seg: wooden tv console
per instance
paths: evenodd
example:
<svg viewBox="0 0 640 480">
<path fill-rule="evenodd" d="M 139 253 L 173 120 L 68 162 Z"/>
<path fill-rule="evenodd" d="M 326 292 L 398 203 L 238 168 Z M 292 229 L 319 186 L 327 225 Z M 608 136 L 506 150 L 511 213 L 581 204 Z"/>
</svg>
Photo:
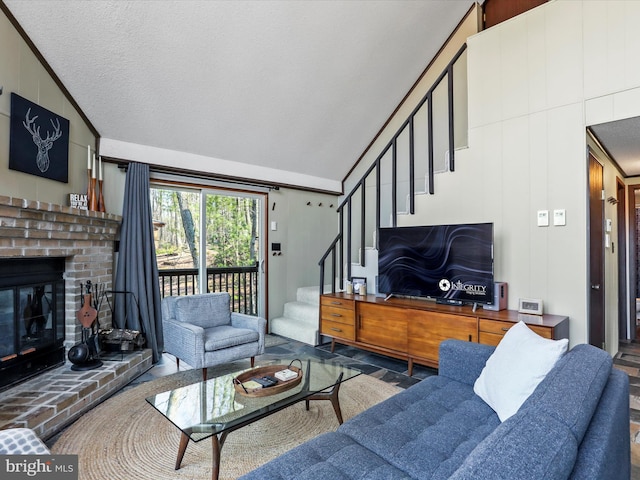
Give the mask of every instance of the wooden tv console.
<svg viewBox="0 0 640 480">
<path fill-rule="evenodd" d="M 374 295 L 365 296 L 342 293 L 321 295 L 320 316 L 320 333 L 332 338 L 332 352 L 337 342 L 408 361 L 408 373 L 412 376 L 413 362 L 438 368 L 438 351 L 440 342 L 446 339 L 457 339 L 496 346 L 510 326 L 522 320 L 534 331 L 545 338 L 556 339 L 569 338 L 569 317 L 558 315 L 535 315 L 521 314 L 514 310 L 491 311 L 478 307 L 474 313 L 472 306 L 451 306 L 420 299 L 398 298 L 385 299 Z"/>
</svg>

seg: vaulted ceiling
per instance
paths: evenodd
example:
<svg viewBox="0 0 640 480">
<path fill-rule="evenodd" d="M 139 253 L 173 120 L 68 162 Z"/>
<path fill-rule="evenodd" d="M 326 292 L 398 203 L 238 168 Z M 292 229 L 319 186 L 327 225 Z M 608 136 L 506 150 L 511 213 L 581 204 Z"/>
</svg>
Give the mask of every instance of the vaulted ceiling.
<svg viewBox="0 0 640 480">
<path fill-rule="evenodd" d="M 470 0 L 286 1 L 122 0 L 2 0 L 101 136 L 100 154 L 111 157 L 339 192 L 342 180 L 474 2 Z"/>
</svg>

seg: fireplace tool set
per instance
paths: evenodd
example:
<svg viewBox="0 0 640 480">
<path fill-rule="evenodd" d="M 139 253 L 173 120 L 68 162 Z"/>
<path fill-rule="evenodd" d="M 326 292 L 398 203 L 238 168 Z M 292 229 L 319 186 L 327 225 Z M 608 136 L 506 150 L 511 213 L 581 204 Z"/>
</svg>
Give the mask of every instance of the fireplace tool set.
<svg viewBox="0 0 640 480">
<path fill-rule="evenodd" d="M 99 314 L 103 300 L 106 299 L 108 307 L 111 311 L 112 323 L 114 319 L 114 306 L 112 302 L 116 295 L 123 295 L 123 301 L 132 300 L 139 314 L 139 307 L 136 297 L 132 292 L 124 291 L 106 290 L 106 284 L 95 284 L 89 280 L 85 283 L 80 283 L 81 297 L 80 301 L 81 307 L 75 315 L 82 326 L 82 341 L 70 348 L 68 354 L 68 358 L 72 364 L 71 370 L 88 370 L 100 367 L 104 363 L 99 359 L 102 352 L 123 352 L 141 348 L 145 343 L 144 335 L 139 331 L 126 328 L 110 328 L 104 329 L 100 327 Z M 125 312 L 124 325 L 127 321 Z"/>
<path fill-rule="evenodd" d="M 82 341 L 70 348 L 68 354 L 68 358 L 72 364 L 71 370 L 81 371 L 94 369 L 102 366 L 103 362 L 99 359 L 100 351 L 100 344 L 97 329 L 98 323 L 97 319 L 105 289 L 104 284 L 93 284 L 89 279 L 85 284 L 81 283 L 80 286 L 82 294 L 81 307 L 77 312 L 76 316 L 82 327 Z"/>
</svg>

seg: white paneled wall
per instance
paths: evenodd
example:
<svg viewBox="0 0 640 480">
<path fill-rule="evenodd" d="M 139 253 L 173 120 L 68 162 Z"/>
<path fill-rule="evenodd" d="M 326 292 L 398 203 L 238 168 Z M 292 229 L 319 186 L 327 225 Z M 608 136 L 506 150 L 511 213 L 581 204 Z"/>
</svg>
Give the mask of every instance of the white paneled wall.
<svg viewBox="0 0 640 480">
<path fill-rule="evenodd" d="M 571 316 L 571 345 L 587 341 L 588 290 L 587 227 L 588 210 L 587 191 L 586 127 L 592 124 L 640 115 L 640 62 L 636 59 L 640 46 L 640 2 L 558 0 L 544 5 L 468 39 L 469 149 L 457 151 L 456 173 L 436 176 L 436 195 L 418 197 L 416 205 L 416 216 L 401 219 L 402 225 L 491 221 L 495 224 L 495 264 L 496 280 L 509 282 L 509 308 L 517 308 L 518 297 L 542 298 L 545 303 L 545 311 Z M 618 346 L 616 294 L 611 293 L 607 298 L 607 349 L 614 354 Z M 537 210 L 560 209 L 567 211 L 567 226 L 536 227 Z M 615 169 L 605 166 L 606 196 L 615 195 Z M 607 279 L 617 268 L 615 255 L 607 257 Z"/>
<path fill-rule="evenodd" d="M 467 39 L 469 148 L 456 150 L 455 172 L 435 175 L 435 195 L 419 195 L 416 199 L 416 214 L 398 217 L 399 226 L 494 221 L 496 280 L 509 282 L 509 308 L 517 309 L 519 297 L 543 298 L 546 312 L 570 316 L 571 345 L 586 342 L 588 337 L 588 241 L 587 126 L 640 115 L 640 28 L 640 1 L 555 0 Z M 618 347 L 616 281 L 617 255 L 606 254 L 607 295 L 606 299 L 607 351 L 615 353 Z M 536 227 L 537 210 L 566 209 L 567 226 Z M 616 169 L 605 159 L 604 180 L 606 196 L 616 195 Z M 346 183 L 356 181 L 359 175 L 355 174 Z"/>
<path fill-rule="evenodd" d="M 585 150 L 583 39 L 582 2 L 559 2 L 550 3 L 469 39 L 470 127 L 474 138 L 481 138 L 479 148 L 470 142 L 470 161 L 482 163 L 497 176 L 484 193 L 494 212 L 491 219 L 496 223 L 496 278 L 510 284 L 510 308 L 516 308 L 519 297 L 543 298 L 547 312 L 571 315 L 571 339 L 573 344 L 586 341 L 587 298 L 586 293 L 586 194 L 587 184 Z M 565 227 L 536 227 L 536 211 L 565 208 L 569 219 Z M 487 152 L 499 154 L 500 162 L 487 160 Z"/>
</svg>

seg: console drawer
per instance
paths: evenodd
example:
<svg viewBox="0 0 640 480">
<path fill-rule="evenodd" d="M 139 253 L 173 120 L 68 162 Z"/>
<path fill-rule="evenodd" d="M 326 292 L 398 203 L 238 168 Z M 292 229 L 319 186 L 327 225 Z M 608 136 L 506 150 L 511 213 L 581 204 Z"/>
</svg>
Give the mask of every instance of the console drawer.
<svg viewBox="0 0 640 480">
<path fill-rule="evenodd" d="M 349 309 L 354 310 L 355 305 L 355 301 L 346 299 L 325 296 L 321 296 L 321 304 L 324 308 L 326 306 L 331 307 Z"/>
<path fill-rule="evenodd" d="M 495 320 L 479 319 L 479 343 L 491 345 L 497 345 L 504 335 L 516 323 Z M 553 332 L 551 328 L 537 325 L 526 324 L 530 329 L 539 335 L 545 338 L 552 339 Z"/>
<path fill-rule="evenodd" d="M 340 308 L 332 306 L 327 306 L 323 305 L 321 308 L 321 315 L 323 320 L 354 326 L 355 325 L 354 318 L 354 311 L 344 308 Z"/>
<path fill-rule="evenodd" d="M 353 324 L 349 325 L 349 324 L 340 323 L 330 320 L 326 319 L 323 317 L 321 321 L 321 334 L 337 338 L 354 341 L 355 339 L 355 327 Z"/>
</svg>

